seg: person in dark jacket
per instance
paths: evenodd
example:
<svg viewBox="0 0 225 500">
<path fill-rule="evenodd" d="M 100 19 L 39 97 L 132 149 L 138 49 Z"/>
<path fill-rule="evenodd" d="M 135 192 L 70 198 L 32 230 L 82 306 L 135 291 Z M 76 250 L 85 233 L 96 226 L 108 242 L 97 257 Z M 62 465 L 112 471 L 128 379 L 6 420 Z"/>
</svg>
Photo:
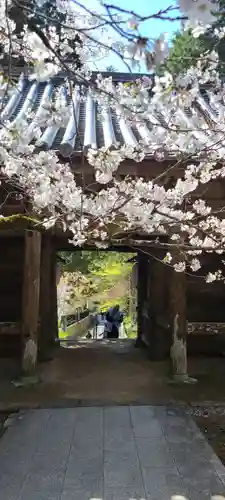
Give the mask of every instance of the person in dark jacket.
<svg viewBox="0 0 225 500">
<path fill-rule="evenodd" d="M 118 338 L 119 336 L 119 328 L 123 321 L 123 314 L 120 310 L 119 305 L 117 305 L 114 307 L 109 309 L 106 314 L 106 335 L 108 339 L 114 338 Z"/>
</svg>

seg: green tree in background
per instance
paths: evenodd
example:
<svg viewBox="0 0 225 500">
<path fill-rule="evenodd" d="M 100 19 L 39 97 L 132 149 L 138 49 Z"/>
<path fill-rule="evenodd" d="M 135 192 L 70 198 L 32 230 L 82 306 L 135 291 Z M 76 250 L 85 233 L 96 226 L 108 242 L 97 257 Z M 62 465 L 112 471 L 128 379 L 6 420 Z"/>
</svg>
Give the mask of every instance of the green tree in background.
<svg viewBox="0 0 225 500">
<path fill-rule="evenodd" d="M 195 38 L 190 31 L 184 31 L 177 33 L 172 41 L 172 45 L 169 57 L 166 64 L 159 68 L 160 73 L 165 70 L 169 71 L 171 74 L 176 75 L 181 72 L 183 72 L 192 66 L 195 66 L 201 54 L 202 54 L 206 51 L 216 50 L 219 55 L 219 71 L 222 76 L 225 70 L 225 39 L 223 38 L 220 40 L 216 39 L 213 33 L 215 28 L 221 28 L 225 27 L 225 0 L 220 0 L 220 10 L 221 12 L 212 28 L 198 38 Z"/>
<path fill-rule="evenodd" d="M 128 337 L 136 337 L 136 289 L 133 288 L 131 276 L 133 265 L 131 260 L 134 255 L 133 253 L 126 253 L 103 251 L 89 251 L 62 252 L 58 255 L 63 273 L 58 288 L 58 310 L 65 310 L 70 306 L 71 314 L 75 311 L 77 307 L 88 305 L 89 309 L 105 311 L 119 303 L 121 309 L 126 313 L 124 322 L 126 333 Z"/>
<path fill-rule="evenodd" d="M 99 299 L 102 309 L 105 310 L 114 305 L 118 302 L 123 310 L 125 309 L 127 304 L 129 289 L 129 279 L 132 269 L 132 263 L 128 262 L 133 255 L 133 254 L 114 252 L 98 252 L 98 256 L 94 257 L 90 264 L 89 269 L 93 282 L 97 284 L 99 291 Z"/>
<path fill-rule="evenodd" d="M 92 257 L 92 252 L 86 251 L 86 252 L 79 250 L 78 250 L 74 252 L 60 252 L 59 255 L 61 261 L 63 261 L 62 266 L 63 271 L 72 273 L 78 270 L 86 276 L 89 272 L 89 267 Z"/>
<path fill-rule="evenodd" d="M 190 66 L 195 65 L 201 53 L 203 53 L 206 49 L 205 41 L 201 37 L 197 39 L 193 37 L 191 31 L 184 31 L 176 34 L 172 42 L 172 46 L 170 54 L 168 59 L 166 65 L 161 68 L 161 71 L 168 70 L 171 74 L 176 75 L 188 69 Z"/>
<path fill-rule="evenodd" d="M 76 276 L 79 275 L 79 287 L 78 281 L 74 280 L 74 285 L 77 290 L 74 290 L 73 299 L 76 298 L 90 299 L 90 301 L 95 301 L 102 309 L 106 309 L 119 302 L 122 308 L 127 307 L 129 291 L 129 280 L 133 265 L 129 260 L 135 254 L 127 253 L 100 251 L 94 251 L 61 252 L 59 255 L 64 281 L 67 277 L 71 280 L 72 275 Z"/>
</svg>

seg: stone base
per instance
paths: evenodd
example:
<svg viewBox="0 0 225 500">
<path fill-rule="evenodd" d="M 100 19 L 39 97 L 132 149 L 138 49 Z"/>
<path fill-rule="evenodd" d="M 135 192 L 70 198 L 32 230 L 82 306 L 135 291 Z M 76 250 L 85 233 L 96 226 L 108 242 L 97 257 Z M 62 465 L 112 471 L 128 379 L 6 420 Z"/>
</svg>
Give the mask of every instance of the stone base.
<svg viewBox="0 0 225 500">
<path fill-rule="evenodd" d="M 53 360 L 54 359 L 53 350 L 52 348 L 44 349 L 39 351 L 38 356 L 38 361 L 41 362 L 48 362 Z"/>
<path fill-rule="evenodd" d="M 145 345 L 142 339 L 138 337 L 137 338 L 134 345 L 135 348 L 144 348 L 145 346 Z"/>
<path fill-rule="evenodd" d="M 49 354 L 42 354 L 44 355 L 40 355 L 39 358 L 39 362 L 42 363 L 49 362 L 53 360 L 54 358 L 51 354 L 47 355 Z"/>
<path fill-rule="evenodd" d="M 193 384 L 197 383 L 197 379 L 187 376 L 189 375 L 187 374 L 180 375 L 176 374 L 175 373 L 169 381 L 170 384 Z"/>
<path fill-rule="evenodd" d="M 19 388 L 20 387 L 26 387 L 36 385 L 40 383 L 41 381 L 39 376 L 38 375 L 35 375 L 31 376 L 23 376 L 18 379 L 11 382 L 14 386 L 15 387 Z"/>
</svg>

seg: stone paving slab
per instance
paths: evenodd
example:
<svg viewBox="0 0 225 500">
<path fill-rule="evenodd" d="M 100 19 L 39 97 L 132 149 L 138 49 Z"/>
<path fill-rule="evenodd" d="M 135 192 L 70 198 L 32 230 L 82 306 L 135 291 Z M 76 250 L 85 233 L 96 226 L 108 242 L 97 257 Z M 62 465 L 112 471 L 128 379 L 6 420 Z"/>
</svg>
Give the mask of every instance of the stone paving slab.
<svg viewBox="0 0 225 500">
<path fill-rule="evenodd" d="M 175 411 L 162 407 L 139 406 L 135 407 L 99 407 L 35 410 L 21 413 L 0 440 L 0 499 L 5 500 L 170 500 L 175 494 L 190 500 L 209 500 L 214 495 L 221 495 L 225 497 L 225 469 L 190 416 L 181 407 Z"/>
</svg>

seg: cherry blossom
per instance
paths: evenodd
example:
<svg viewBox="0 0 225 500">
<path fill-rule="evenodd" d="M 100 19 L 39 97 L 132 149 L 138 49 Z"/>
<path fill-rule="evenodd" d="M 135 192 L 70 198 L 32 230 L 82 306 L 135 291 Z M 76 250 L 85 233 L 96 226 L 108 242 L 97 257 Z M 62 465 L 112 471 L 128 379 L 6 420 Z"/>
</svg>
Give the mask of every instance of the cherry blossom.
<svg viewBox="0 0 225 500">
<path fill-rule="evenodd" d="M 196 272 L 197 271 L 201 268 L 201 264 L 199 260 L 200 259 L 195 258 L 193 259 L 192 259 L 190 263 L 190 268 L 191 266 L 192 271 Z"/>
<path fill-rule="evenodd" d="M 170 263 L 172 261 L 172 257 L 170 252 L 167 252 L 163 260 L 165 263 Z"/>
<path fill-rule="evenodd" d="M 137 30 L 138 28 L 138 19 L 134 16 L 132 16 L 132 17 L 128 19 L 128 27 L 132 30 Z"/>
<path fill-rule="evenodd" d="M 214 273 L 210 272 L 208 273 L 206 277 L 206 281 L 207 283 L 211 283 L 217 280 L 221 279 L 222 273 L 221 271 L 218 271 Z"/>
<path fill-rule="evenodd" d="M 146 76 L 124 83 L 115 84 L 112 77 L 106 77 L 101 73 L 94 79 L 88 63 L 98 55 L 113 51 L 118 54 L 126 64 L 131 59 L 145 62 L 147 68 L 152 69 L 168 57 L 169 51 L 165 33 L 155 40 L 141 34 L 142 17 L 125 11 L 126 18 L 113 15 L 110 25 L 108 15 L 91 12 L 85 5 L 59 0 L 57 4 L 59 12 L 64 13 L 66 18 L 62 25 L 62 38 L 50 23 L 47 32 L 44 27 L 42 37 L 25 26 L 19 37 L 15 30 L 15 23 L 8 17 L 5 2 L 1 0 L 0 42 L 5 53 L 23 57 L 28 66 L 28 77 L 32 82 L 49 81 L 57 74 L 63 74 L 63 85 L 42 97 L 38 113 L 33 116 L 32 105 L 21 114 L 19 119 L 9 119 L 3 105 L 16 89 L 19 93 L 24 79 L 16 84 L 8 68 L 8 74 L 0 77 L 0 96 L 2 100 L 0 138 L 1 169 L 6 179 L 20 187 L 32 203 L 34 211 L 47 229 L 56 225 L 70 234 L 70 241 L 77 247 L 89 241 L 99 247 L 104 247 L 117 237 L 110 233 L 110 227 L 119 223 L 118 232 L 129 233 L 138 232 L 150 235 L 163 247 L 160 237 L 168 235 L 163 262 L 179 272 L 197 272 L 201 267 L 201 256 L 205 253 L 223 254 L 225 250 L 225 224 L 222 212 L 214 213 L 213 208 L 198 192 L 200 188 L 209 186 L 216 180 L 222 182 L 225 176 L 225 116 L 224 85 L 217 71 L 218 55 L 215 51 L 203 54 L 192 68 L 184 74 L 174 76 L 166 72 L 161 76 Z M 64 128 L 74 111 L 73 95 L 80 93 L 79 102 L 85 101 L 90 95 L 101 111 L 101 120 L 105 121 L 109 107 L 131 137 L 132 129 L 136 129 L 141 139 L 124 144 L 112 140 L 100 149 L 91 145 L 83 152 L 84 159 L 93 167 L 98 188 L 95 192 L 87 186 L 78 185 L 72 172 L 70 162 L 60 157 L 57 151 L 39 150 L 42 145 L 42 127 L 53 127 Z M 153 180 L 133 179 L 129 176 L 122 180 L 118 178 L 118 169 L 124 160 L 139 162 L 149 158 L 160 163 L 170 159 L 181 168 L 180 176 L 167 187 L 160 175 Z M 188 19 L 196 35 L 204 30 L 214 21 L 218 6 L 209 0 L 179 0 L 180 12 Z M 82 65 L 78 68 L 71 60 L 71 42 L 74 43 Z M 224 279 L 222 270 L 207 275 L 206 282 Z M 114 41 L 108 31 L 113 29 L 122 36 Z M 180 248 L 182 258 L 177 262 L 173 251 Z M 219 39 L 225 35 L 222 29 L 214 34 Z M 206 86 L 207 100 L 202 97 L 202 88 Z M 44 5 L 45 1 L 39 1 L 39 8 Z"/>
<path fill-rule="evenodd" d="M 212 1 L 214 0 L 178 0 L 179 7 L 182 13 L 187 16 L 190 25 L 195 26 L 200 23 L 202 26 L 209 27 L 215 20 L 215 15 L 218 11 L 219 7 L 217 2 Z"/>
<path fill-rule="evenodd" d="M 176 272 L 184 272 L 186 268 L 186 263 L 184 262 L 177 262 L 179 263 L 175 263 L 174 266 L 173 266 Z"/>
</svg>

